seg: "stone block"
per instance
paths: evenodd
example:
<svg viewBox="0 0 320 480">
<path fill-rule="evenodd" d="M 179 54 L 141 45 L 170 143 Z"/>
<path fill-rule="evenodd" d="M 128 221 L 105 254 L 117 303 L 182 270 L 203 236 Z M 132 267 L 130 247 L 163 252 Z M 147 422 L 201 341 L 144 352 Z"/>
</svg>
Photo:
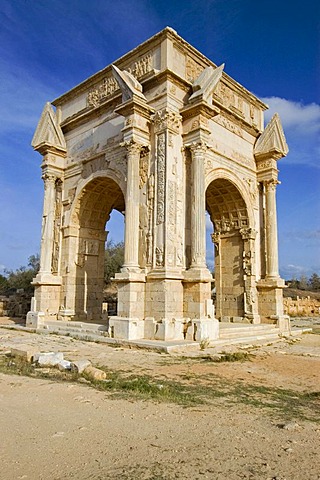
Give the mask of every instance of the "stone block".
<svg viewBox="0 0 320 480">
<path fill-rule="evenodd" d="M 41 366 L 57 366 L 60 362 L 64 360 L 63 356 L 64 357 L 62 352 L 56 352 L 58 353 L 52 352 L 49 352 L 45 353 L 39 353 L 34 355 L 34 361 L 38 363 L 40 367 Z"/>
<path fill-rule="evenodd" d="M 44 319 L 44 313 L 42 312 L 35 312 L 31 311 L 27 313 L 26 322 L 26 327 L 33 328 L 38 328 L 43 323 Z"/>
<path fill-rule="evenodd" d="M 90 366 L 91 366 L 91 362 L 89 360 L 85 359 L 81 359 L 73 362 L 71 362 L 71 371 L 77 373 L 81 374 L 84 370 Z"/>
<path fill-rule="evenodd" d="M 95 380 L 105 380 L 106 378 L 106 372 L 103 372 L 105 371 L 99 369 L 92 366 L 88 366 L 84 371 L 83 373 L 85 373 L 90 379 Z"/>
<path fill-rule="evenodd" d="M 61 371 L 71 370 L 71 362 L 66 360 L 64 360 L 60 361 L 57 365 L 58 369 Z"/>
<path fill-rule="evenodd" d="M 11 351 L 11 356 L 17 358 L 18 358 L 27 362 L 32 362 L 35 355 L 38 354 L 38 350 L 25 346 L 26 347 L 21 346 L 18 348 L 12 348 Z"/>
<path fill-rule="evenodd" d="M 154 317 L 147 317 L 144 321 L 144 338 L 149 339 L 154 339 L 155 337 L 156 326 L 157 322 L 155 321 Z"/>
<path fill-rule="evenodd" d="M 143 338 L 144 332 L 144 321 L 137 318 L 129 318 L 116 316 L 114 317 L 110 317 L 109 324 L 113 332 L 113 337 L 119 339 L 132 340 L 139 339 Z"/>
<path fill-rule="evenodd" d="M 200 341 L 208 339 L 209 340 L 214 340 L 219 338 L 219 324 L 218 320 L 214 319 L 193 319 L 192 321 L 194 329 L 194 336 L 195 341 Z"/>
</svg>

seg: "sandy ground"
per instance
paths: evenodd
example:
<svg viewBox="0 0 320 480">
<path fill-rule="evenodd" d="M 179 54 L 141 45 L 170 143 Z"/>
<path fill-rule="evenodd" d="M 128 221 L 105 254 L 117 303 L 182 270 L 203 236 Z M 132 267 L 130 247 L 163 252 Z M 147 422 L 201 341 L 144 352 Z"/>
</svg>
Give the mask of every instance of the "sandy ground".
<svg viewBox="0 0 320 480">
<path fill-rule="evenodd" d="M 320 392 L 320 335 L 303 335 L 300 341 L 294 343 L 283 341 L 270 346 L 259 347 L 250 350 L 253 355 L 250 361 L 229 363 L 212 363 L 195 357 L 183 358 L 152 352 L 97 344 L 54 335 L 39 335 L 0 328 L 0 354 L 20 345 L 35 346 L 43 351 L 63 351 L 66 359 L 88 358 L 96 365 L 104 365 L 111 369 L 137 375 L 148 375 L 160 382 L 165 380 L 184 381 L 190 385 L 214 388 L 220 385 L 236 386 L 240 395 L 212 398 L 210 402 L 189 407 L 168 403 L 160 403 L 150 400 L 115 398 L 108 393 L 99 391 L 85 384 L 71 383 L 0 374 L 0 479 L 56 480 L 74 478 L 81 479 L 231 479 L 320 480 L 320 415 L 314 403 L 312 412 L 306 410 L 301 417 L 294 409 L 294 403 L 287 406 L 287 412 L 241 401 L 241 394 L 250 395 L 251 388 L 282 389 L 290 390 L 297 399 L 305 392 Z M 213 353 L 211 349 L 198 355 Z M 240 348 L 228 347 L 233 351 Z"/>
</svg>

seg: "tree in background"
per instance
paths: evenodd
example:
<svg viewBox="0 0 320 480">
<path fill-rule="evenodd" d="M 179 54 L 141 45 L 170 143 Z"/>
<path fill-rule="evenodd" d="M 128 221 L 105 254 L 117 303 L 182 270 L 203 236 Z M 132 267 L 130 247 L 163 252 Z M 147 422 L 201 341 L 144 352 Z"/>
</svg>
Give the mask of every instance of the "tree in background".
<svg viewBox="0 0 320 480">
<path fill-rule="evenodd" d="M 115 276 L 115 273 L 119 272 L 124 262 L 124 243 L 120 242 L 116 244 L 111 240 L 107 242 L 105 253 L 105 269 L 104 267 L 105 275 L 105 282 L 107 286 L 111 283 L 111 279 Z"/>
<path fill-rule="evenodd" d="M 314 273 L 313 273 L 309 280 L 309 286 L 310 290 L 315 291 L 320 291 L 320 277 L 318 274 Z"/>
<path fill-rule="evenodd" d="M 11 270 L 6 270 L 4 278 L 1 274 L 2 280 L 0 277 L 0 292 L 3 294 L 14 293 L 18 290 L 22 290 L 28 294 L 32 294 L 34 288 L 31 284 L 33 279 L 39 271 L 40 263 L 40 259 L 38 254 L 29 257 L 27 267 L 21 267 L 15 271 Z"/>
</svg>

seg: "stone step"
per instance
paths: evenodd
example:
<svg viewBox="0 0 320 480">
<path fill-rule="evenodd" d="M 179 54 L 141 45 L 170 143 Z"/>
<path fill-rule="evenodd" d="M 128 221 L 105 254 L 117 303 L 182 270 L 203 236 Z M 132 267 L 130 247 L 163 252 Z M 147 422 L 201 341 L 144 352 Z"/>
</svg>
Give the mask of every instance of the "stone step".
<svg viewBox="0 0 320 480">
<path fill-rule="evenodd" d="M 219 337 L 222 339 L 248 337 L 254 336 L 275 335 L 279 335 L 279 328 L 275 325 L 241 325 L 237 324 L 230 327 L 231 326 L 220 325 Z"/>
<path fill-rule="evenodd" d="M 108 330 L 106 325 L 99 324 L 95 323 L 75 322 L 55 321 L 46 321 L 44 326 L 41 328 L 45 328 L 49 330 L 56 331 L 61 331 L 61 330 L 69 332 L 91 332 L 97 334 L 106 332 Z"/>
</svg>

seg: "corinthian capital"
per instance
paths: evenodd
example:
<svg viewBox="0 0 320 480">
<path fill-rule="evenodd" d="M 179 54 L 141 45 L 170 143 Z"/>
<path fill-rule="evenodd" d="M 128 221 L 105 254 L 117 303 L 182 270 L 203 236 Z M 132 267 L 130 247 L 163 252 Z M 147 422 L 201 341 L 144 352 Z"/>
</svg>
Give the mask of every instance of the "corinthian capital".
<svg viewBox="0 0 320 480">
<path fill-rule="evenodd" d="M 42 176 L 42 178 L 44 182 L 45 187 L 49 186 L 51 184 L 55 184 L 56 180 L 57 180 L 57 176 L 55 174 L 51 173 L 44 173 Z"/>
<path fill-rule="evenodd" d="M 263 183 L 267 192 L 270 191 L 275 191 L 278 184 L 282 183 L 281 182 L 275 179 L 271 179 L 271 180 L 264 181 Z"/>
<path fill-rule="evenodd" d="M 200 142 L 193 142 L 185 147 L 189 148 L 192 154 L 192 156 L 204 156 L 208 149 L 208 145 L 207 143 L 203 141 L 198 141 Z"/>
<path fill-rule="evenodd" d="M 120 143 L 120 146 L 125 148 L 128 154 L 133 156 L 140 155 L 141 151 L 146 149 L 148 147 L 139 143 L 132 139 L 131 140 Z"/>
<path fill-rule="evenodd" d="M 182 118 L 180 114 L 172 110 L 165 108 L 164 109 L 156 112 L 151 118 L 153 122 L 157 133 L 163 130 L 168 129 L 175 133 L 179 133 Z"/>
</svg>

